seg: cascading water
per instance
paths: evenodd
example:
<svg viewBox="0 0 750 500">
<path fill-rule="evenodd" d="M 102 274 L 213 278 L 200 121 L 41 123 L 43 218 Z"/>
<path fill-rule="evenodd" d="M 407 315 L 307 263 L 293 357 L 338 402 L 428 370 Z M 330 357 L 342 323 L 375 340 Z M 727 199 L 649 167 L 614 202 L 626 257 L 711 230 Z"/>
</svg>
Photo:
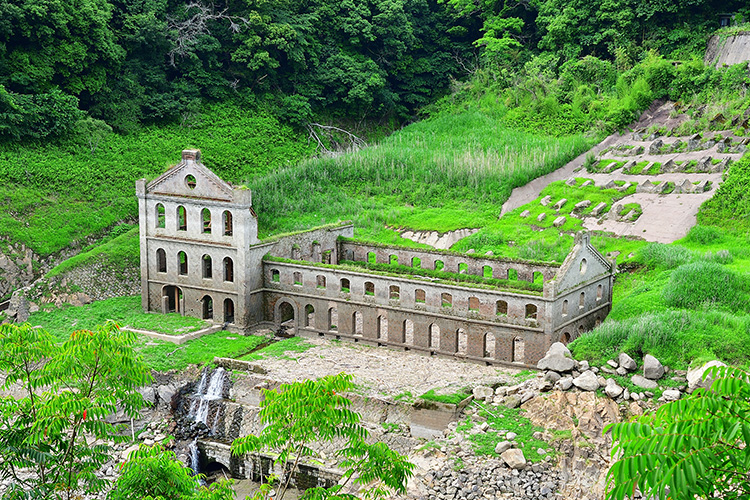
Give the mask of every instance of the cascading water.
<svg viewBox="0 0 750 500">
<path fill-rule="evenodd" d="M 200 422 L 206 425 L 209 412 L 209 406 L 211 401 L 222 399 L 223 395 L 224 387 L 227 377 L 227 372 L 221 367 L 214 371 L 209 380 L 208 377 L 208 370 L 204 370 L 199 384 L 195 394 L 195 398 L 191 406 L 190 414 L 195 422 Z"/>
<path fill-rule="evenodd" d="M 190 466 L 193 472 L 193 475 L 196 475 L 200 473 L 199 456 L 199 451 L 196 437 L 191 443 L 188 450 Z"/>
</svg>

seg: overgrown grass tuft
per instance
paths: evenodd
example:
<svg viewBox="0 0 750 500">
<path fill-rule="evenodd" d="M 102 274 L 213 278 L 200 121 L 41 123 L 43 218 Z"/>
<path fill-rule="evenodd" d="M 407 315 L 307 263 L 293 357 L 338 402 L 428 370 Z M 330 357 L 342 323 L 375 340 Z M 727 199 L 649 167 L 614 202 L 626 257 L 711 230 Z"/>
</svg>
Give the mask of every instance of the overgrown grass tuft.
<svg viewBox="0 0 750 500">
<path fill-rule="evenodd" d="M 726 308 L 736 310 L 746 310 L 748 302 L 747 295 L 742 293 L 747 287 L 736 273 L 716 262 L 700 261 L 683 265 L 674 270 L 663 293 L 663 300 L 669 306 L 677 308 Z"/>
</svg>

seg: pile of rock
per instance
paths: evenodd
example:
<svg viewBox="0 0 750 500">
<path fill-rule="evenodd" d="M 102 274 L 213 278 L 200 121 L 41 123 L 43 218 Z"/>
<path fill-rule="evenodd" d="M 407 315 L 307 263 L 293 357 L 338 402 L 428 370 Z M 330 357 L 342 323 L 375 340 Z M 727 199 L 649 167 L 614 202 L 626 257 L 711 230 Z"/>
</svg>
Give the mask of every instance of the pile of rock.
<svg viewBox="0 0 750 500">
<path fill-rule="evenodd" d="M 506 469 L 499 460 L 483 460 L 476 463 L 464 463 L 461 470 L 447 467 L 430 472 L 423 477 L 427 492 L 427 498 L 431 500 L 442 500 L 463 499 L 470 500 L 488 498 L 504 498 L 542 500 L 555 498 L 555 492 L 559 489 L 562 478 L 561 472 L 552 469 L 546 464 L 536 464 L 520 469 Z"/>
</svg>

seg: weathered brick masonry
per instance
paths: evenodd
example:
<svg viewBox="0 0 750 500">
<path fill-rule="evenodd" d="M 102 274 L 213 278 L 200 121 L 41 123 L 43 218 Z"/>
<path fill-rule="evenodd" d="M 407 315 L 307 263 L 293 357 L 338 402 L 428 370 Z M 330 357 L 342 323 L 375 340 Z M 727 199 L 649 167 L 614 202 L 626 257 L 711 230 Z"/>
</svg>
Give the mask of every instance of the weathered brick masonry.
<svg viewBox="0 0 750 500">
<path fill-rule="evenodd" d="M 352 224 L 338 224 L 260 241 L 257 237 L 257 220 L 252 208 L 250 190 L 225 183 L 200 163 L 200 151 L 183 151 L 183 161 L 149 184 L 143 179 L 136 183 L 140 206 L 142 297 L 145 310 L 168 312 L 174 311 L 224 323 L 243 332 L 257 325 L 290 326 L 300 335 L 332 337 L 493 364 L 535 365 L 554 341 L 569 341 L 604 320 L 611 307 L 614 266 L 592 247 L 587 233 L 577 234 L 574 247 L 562 265 L 365 243 L 354 241 Z M 477 276 L 476 283 L 450 280 L 450 276 L 422 271 L 433 270 Z M 410 273 L 396 272 L 395 265 L 411 267 Z M 486 277 L 510 281 L 500 286 Z M 526 284 L 543 281 L 542 290 Z"/>
</svg>

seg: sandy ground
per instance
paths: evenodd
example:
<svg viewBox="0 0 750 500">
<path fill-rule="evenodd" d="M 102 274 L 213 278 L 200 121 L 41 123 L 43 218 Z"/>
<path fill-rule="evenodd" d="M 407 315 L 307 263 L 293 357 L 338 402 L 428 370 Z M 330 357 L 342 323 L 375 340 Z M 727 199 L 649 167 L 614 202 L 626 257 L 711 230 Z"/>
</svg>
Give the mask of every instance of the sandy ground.
<svg viewBox="0 0 750 500">
<path fill-rule="evenodd" d="M 346 342 L 339 342 L 318 338 L 306 339 L 316 346 L 302 353 L 288 353 L 289 359 L 272 358 L 261 360 L 256 363 L 268 371 L 269 378 L 283 382 L 290 382 L 309 379 L 342 372 L 354 374 L 356 382 L 371 395 L 394 396 L 408 392 L 417 397 L 431 389 L 456 389 L 469 385 L 489 384 L 500 379 L 512 381 L 512 375 L 521 370 L 486 366 L 437 357 L 430 357 L 419 354 Z"/>
</svg>

